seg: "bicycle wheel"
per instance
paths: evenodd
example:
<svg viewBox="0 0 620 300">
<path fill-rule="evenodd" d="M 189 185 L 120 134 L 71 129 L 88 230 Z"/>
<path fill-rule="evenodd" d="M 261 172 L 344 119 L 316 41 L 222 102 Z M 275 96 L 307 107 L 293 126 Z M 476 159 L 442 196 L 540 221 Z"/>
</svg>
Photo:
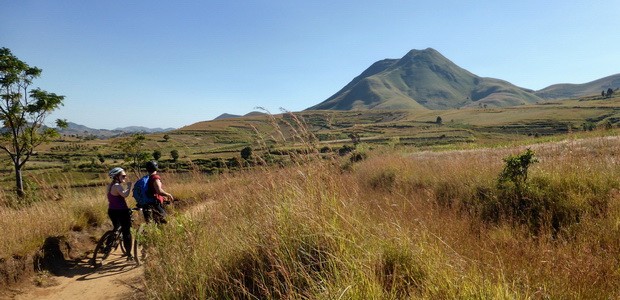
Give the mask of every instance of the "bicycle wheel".
<svg viewBox="0 0 620 300">
<path fill-rule="evenodd" d="M 98 242 L 93 254 L 93 257 L 91 261 L 91 264 L 96 267 L 101 265 L 103 262 L 115 248 L 115 241 L 118 237 L 115 231 L 112 230 L 105 232 Z"/>
<path fill-rule="evenodd" d="M 135 239 L 133 245 L 134 259 L 137 265 L 139 265 L 145 261 L 147 257 L 147 252 L 144 245 L 145 241 L 144 239 L 145 223 L 141 224 L 134 236 Z"/>
</svg>

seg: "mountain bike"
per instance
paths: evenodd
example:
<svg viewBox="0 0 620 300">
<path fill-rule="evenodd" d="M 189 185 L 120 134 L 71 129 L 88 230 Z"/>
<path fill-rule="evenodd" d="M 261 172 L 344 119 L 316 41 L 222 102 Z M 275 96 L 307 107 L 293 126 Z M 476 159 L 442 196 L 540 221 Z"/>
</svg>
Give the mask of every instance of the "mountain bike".
<svg viewBox="0 0 620 300">
<path fill-rule="evenodd" d="M 98 241 L 94 251 L 93 256 L 90 262 L 94 267 L 98 267 L 102 265 L 104 261 L 108 258 L 111 253 L 117 250 L 120 245 L 123 254 L 129 252 L 124 247 L 123 240 L 123 236 L 119 227 L 118 229 L 114 230 L 114 229 L 106 231 Z M 133 224 L 133 211 L 142 210 L 139 208 L 131 208 L 131 221 Z"/>
<path fill-rule="evenodd" d="M 156 209 L 152 207 L 147 207 L 139 209 L 145 214 L 149 214 L 151 217 L 141 224 L 134 235 L 133 247 L 134 259 L 137 265 L 145 262 L 147 258 L 148 254 L 144 232 L 145 232 L 147 224 L 151 222 L 149 219 L 153 219 L 151 221 L 158 225 L 165 224 L 165 216 Z M 163 205 L 169 205 L 171 201 L 165 201 Z"/>
</svg>

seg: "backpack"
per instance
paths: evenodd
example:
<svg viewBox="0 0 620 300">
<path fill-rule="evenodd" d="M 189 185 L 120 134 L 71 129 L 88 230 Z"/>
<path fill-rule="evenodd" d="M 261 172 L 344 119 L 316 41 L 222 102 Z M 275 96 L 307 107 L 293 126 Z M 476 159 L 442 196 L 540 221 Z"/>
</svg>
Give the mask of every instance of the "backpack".
<svg viewBox="0 0 620 300">
<path fill-rule="evenodd" d="M 148 190 L 149 179 L 149 175 L 146 175 L 138 180 L 134 185 L 133 189 L 133 193 L 132 195 L 135 199 L 138 207 L 142 207 L 146 205 L 156 203 L 156 199 L 151 195 L 149 195 Z"/>
</svg>

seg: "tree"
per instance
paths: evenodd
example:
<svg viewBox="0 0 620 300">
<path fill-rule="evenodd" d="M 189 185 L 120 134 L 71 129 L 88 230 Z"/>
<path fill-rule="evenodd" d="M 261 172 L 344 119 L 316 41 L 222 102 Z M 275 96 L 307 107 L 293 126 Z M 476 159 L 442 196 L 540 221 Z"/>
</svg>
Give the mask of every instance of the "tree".
<svg viewBox="0 0 620 300">
<path fill-rule="evenodd" d="M 610 98 L 610 96 L 611 98 L 614 92 L 611 88 L 608 88 L 606 93 L 606 97 Z"/>
<path fill-rule="evenodd" d="M 145 163 L 149 156 L 148 153 L 142 150 L 143 145 L 146 138 L 143 134 L 134 134 L 132 137 L 120 143 L 120 147 L 125 155 L 125 160 L 129 162 L 133 168 L 138 168 Z"/>
<path fill-rule="evenodd" d="M 252 148 L 248 146 L 242 149 L 240 153 L 241 157 L 245 160 L 249 160 L 252 155 Z"/>
<path fill-rule="evenodd" d="M 170 154 L 174 163 L 175 162 L 178 160 L 179 156 L 179 152 L 176 150 L 172 150 L 170 153 Z"/>
<path fill-rule="evenodd" d="M 51 140 L 59 135 L 56 129 L 43 126 L 45 119 L 55 110 L 62 106 L 65 97 L 39 89 L 29 89 L 34 79 L 40 77 L 42 70 L 31 66 L 20 60 L 7 48 L 0 48 L 0 121 L 2 125 L 0 129 L 0 148 L 9 155 L 13 164 L 16 180 L 16 191 L 19 196 L 24 196 L 24 187 L 22 175 L 22 169 L 33 153 L 36 147 Z M 67 128 L 67 121 L 58 119 L 55 124 L 59 128 Z"/>
<path fill-rule="evenodd" d="M 439 116 L 437 116 L 436 121 L 435 123 L 439 125 L 441 125 L 443 121 L 441 117 Z"/>
<path fill-rule="evenodd" d="M 154 150 L 152 154 L 153 159 L 156 161 L 158 161 L 161 157 L 161 151 L 157 150 Z"/>
<path fill-rule="evenodd" d="M 528 148 L 525 152 L 519 155 L 511 155 L 503 159 L 505 163 L 504 169 L 502 171 L 498 180 L 498 185 L 501 189 L 505 189 L 507 183 L 511 183 L 515 186 L 517 194 L 521 199 L 527 185 L 528 170 L 530 166 L 538 161 L 532 150 Z"/>
<path fill-rule="evenodd" d="M 170 137 L 168 134 L 165 134 L 163 137 L 163 138 L 167 143 L 169 141 Z"/>
</svg>

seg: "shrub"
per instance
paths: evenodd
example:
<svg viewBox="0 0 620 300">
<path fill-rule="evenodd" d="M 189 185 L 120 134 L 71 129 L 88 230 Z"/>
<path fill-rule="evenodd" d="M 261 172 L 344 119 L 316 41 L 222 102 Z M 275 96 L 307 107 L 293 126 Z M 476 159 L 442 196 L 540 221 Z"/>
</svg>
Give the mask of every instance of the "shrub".
<svg viewBox="0 0 620 300">
<path fill-rule="evenodd" d="M 359 162 L 367 158 L 367 153 L 365 152 L 356 151 L 352 152 L 350 157 L 349 158 L 350 161 L 353 162 Z"/>
<path fill-rule="evenodd" d="M 338 148 L 338 154 L 341 156 L 343 156 L 355 150 L 355 148 L 351 146 L 347 145 L 343 145 L 339 150 Z"/>
<path fill-rule="evenodd" d="M 328 153 L 332 151 L 332 149 L 328 146 L 323 146 L 323 147 L 319 149 L 320 153 Z"/>
<path fill-rule="evenodd" d="M 249 160 L 251 158 L 252 154 L 252 148 L 248 146 L 245 146 L 240 152 L 240 156 L 245 160 Z"/>
</svg>

